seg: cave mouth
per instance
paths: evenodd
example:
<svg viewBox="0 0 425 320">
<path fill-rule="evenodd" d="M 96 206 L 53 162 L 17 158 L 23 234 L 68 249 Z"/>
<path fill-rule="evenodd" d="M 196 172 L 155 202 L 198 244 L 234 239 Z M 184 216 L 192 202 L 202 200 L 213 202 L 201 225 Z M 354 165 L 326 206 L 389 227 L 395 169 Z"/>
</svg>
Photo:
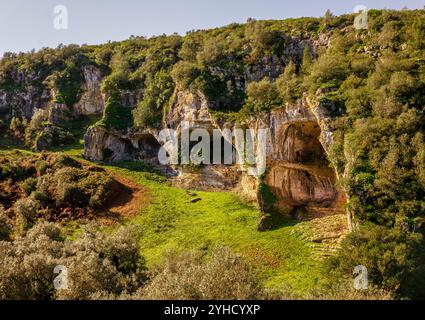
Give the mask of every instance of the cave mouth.
<svg viewBox="0 0 425 320">
<path fill-rule="evenodd" d="M 137 154 L 139 159 L 143 161 L 155 164 L 159 164 L 158 156 L 159 150 L 160 152 L 161 145 L 155 137 L 151 134 L 146 134 L 138 139 L 138 150 Z"/>
<path fill-rule="evenodd" d="M 283 147 L 281 152 L 283 160 L 289 163 L 296 163 L 304 165 L 313 165 L 321 167 L 329 167 L 329 163 L 326 156 L 326 153 L 320 141 L 321 130 L 319 125 L 314 122 L 305 122 L 303 123 L 291 124 L 286 127 L 284 134 Z"/>
<path fill-rule="evenodd" d="M 334 169 L 331 168 L 324 149 L 320 141 L 321 129 L 317 122 L 309 121 L 311 122 L 290 123 L 284 127 L 279 137 L 278 154 L 278 160 L 272 163 L 267 177 L 267 181 L 277 199 L 277 206 L 287 212 L 297 208 L 318 207 L 331 207 L 337 202 L 339 195 L 336 185 L 336 175 Z"/>
</svg>

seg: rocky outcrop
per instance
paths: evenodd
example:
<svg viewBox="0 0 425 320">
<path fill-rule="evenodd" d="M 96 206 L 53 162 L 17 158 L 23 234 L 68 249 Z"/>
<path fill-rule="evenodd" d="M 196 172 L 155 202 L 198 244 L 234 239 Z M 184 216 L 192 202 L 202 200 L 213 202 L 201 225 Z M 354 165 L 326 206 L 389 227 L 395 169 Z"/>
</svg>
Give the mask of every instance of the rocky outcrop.
<svg viewBox="0 0 425 320">
<path fill-rule="evenodd" d="M 277 199 L 274 207 L 288 213 L 295 207 L 315 205 L 329 206 L 338 199 L 339 193 L 336 187 L 337 178 L 326 158 L 326 153 L 331 143 L 332 135 L 328 125 L 329 117 L 321 106 L 314 105 L 306 98 L 259 117 L 249 119 L 243 123 L 221 123 L 213 120 L 206 97 L 200 92 L 196 93 L 183 91 L 175 93 L 173 102 L 164 119 L 164 128 L 175 129 L 179 134 L 183 123 L 192 129 L 201 128 L 209 130 L 218 129 L 250 128 L 257 132 L 262 128 L 267 128 L 269 132 L 266 144 L 266 170 L 264 181 Z M 152 159 L 159 148 L 158 138 L 158 129 L 148 132 L 131 132 L 124 134 L 109 132 L 101 128 L 94 128 L 86 134 L 86 158 L 101 161 L 107 159 L 111 161 L 134 159 Z M 257 199 L 258 177 L 249 177 L 246 164 L 226 166 L 209 165 L 196 168 L 176 167 L 178 173 L 173 182 L 182 187 L 204 189 L 237 190 L 252 199 Z"/>
<path fill-rule="evenodd" d="M 158 130 L 148 130 L 135 132 L 130 130 L 126 132 L 115 130 L 109 130 L 101 126 L 95 126 L 90 128 L 89 128 L 84 137 L 84 141 L 85 149 L 84 154 L 86 158 L 95 161 L 116 162 L 130 160 L 142 160 L 149 163 L 156 164 L 158 163 L 158 151 L 161 146 L 158 141 Z"/>
<path fill-rule="evenodd" d="M 119 161 L 131 160 L 133 156 L 131 143 L 119 133 L 108 130 L 100 126 L 89 128 L 85 136 L 84 142 L 85 148 L 85 157 L 94 161 L 110 161 L 114 162 Z"/>
<path fill-rule="evenodd" d="M 52 123 L 61 124 L 57 119 L 64 119 L 61 117 L 57 117 L 58 113 L 62 114 L 67 110 L 71 116 L 100 114 L 104 111 L 105 100 L 101 90 L 102 75 L 99 69 L 91 65 L 85 65 L 82 70 L 84 80 L 81 85 L 82 93 L 79 102 L 72 106 L 64 106 L 53 101 L 55 93 L 49 89 L 43 86 L 35 86 L 31 84 L 37 81 L 42 81 L 37 74 L 29 74 L 19 71 L 13 73 L 12 78 L 15 84 L 16 88 L 7 90 L 0 88 L 0 118 L 7 120 L 15 116 L 31 119 L 37 109 L 46 110 L 52 114 L 51 119 Z"/>
<path fill-rule="evenodd" d="M 84 79 L 82 86 L 83 93 L 78 103 L 73 106 L 73 113 L 77 115 L 86 115 L 101 114 L 103 111 L 105 103 L 102 93 L 101 89 L 102 75 L 99 69 L 91 65 L 84 66 L 82 71 Z"/>
<path fill-rule="evenodd" d="M 0 118 L 9 119 L 15 116 L 22 117 L 22 116 L 30 119 L 34 113 L 35 109 L 45 109 L 48 107 L 51 96 L 49 90 L 44 90 L 40 91 L 40 89 L 30 86 L 24 91 L 18 91 L 4 90 L 0 89 Z"/>
<path fill-rule="evenodd" d="M 330 140 L 331 132 L 324 132 L 319 123 L 326 120 L 322 118 L 317 118 L 316 114 L 308 107 L 306 99 L 296 104 L 271 113 L 266 122 L 270 126 L 269 147 L 267 157 L 267 165 L 266 182 L 276 196 L 278 206 L 282 208 L 320 203 L 328 205 L 337 199 L 336 178 L 334 170 L 330 167 L 326 157 L 326 150 L 321 142 Z"/>
</svg>

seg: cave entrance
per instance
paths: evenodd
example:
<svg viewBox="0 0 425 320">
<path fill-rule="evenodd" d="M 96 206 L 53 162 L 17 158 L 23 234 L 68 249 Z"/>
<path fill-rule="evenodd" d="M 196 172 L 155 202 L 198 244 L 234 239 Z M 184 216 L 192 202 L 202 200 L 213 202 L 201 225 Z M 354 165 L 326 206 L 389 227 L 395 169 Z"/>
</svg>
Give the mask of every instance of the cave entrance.
<svg viewBox="0 0 425 320">
<path fill-rule="evenodd" d="M 285 126 L 278 137 L 278 160 L 272 163 L 267 177 L 268 183 L 277 199 L 277 205 L 286 211 L 292 208 L 303 208 L 311 206 L 320 207 L 331 207 L 338 199 L 339 194 L 336 187 L 336 177 L 334 169 L 331 168 L 327 159 L 325 151 L 320 141 L 321 129 L 317 122 L 306 122 L 292 123 Z"/>
<path fill-rule="evenodd" d="M 140 159 L 147 162 L 152 163 L 158 164 L 159 163 L 158 158 L 158 154 L 161 147 L 161 145 L 155 137 L 151 134 L 147 134 L 139 138 L 138 143 L 138 155 Z"/>
<path fill-rule="evenodd" d="M 306 123 L 292 124 L 287 126 L 284 134 L 283 147 L 281 152 L 283 160 L 289 163 L 297 163 L 307 165 L 316 165 L 322 167 L 330 167 L 326 157 L 326 153 L 320 141 L 321 130 L 319 125 L 314 122 L 304 122 Z"/>
</svg>

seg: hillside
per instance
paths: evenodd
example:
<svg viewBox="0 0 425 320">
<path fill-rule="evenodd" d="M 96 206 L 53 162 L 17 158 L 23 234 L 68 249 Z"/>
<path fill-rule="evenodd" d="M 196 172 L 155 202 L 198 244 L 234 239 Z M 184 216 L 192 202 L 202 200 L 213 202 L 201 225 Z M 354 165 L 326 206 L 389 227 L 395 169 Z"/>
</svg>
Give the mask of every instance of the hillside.
<svg viewBox="0 0 425 320">
<path fill-rule="evenodd" d="M 354 15 L 291 19 L 280 21 L 249 21 L 216 29 L 193 31 L 184 36 L 133 37 L 125 41 L 96 46 L 65 46 L 22 54 L 7 53 L 0 61 L 0 112 L 1 182 L 11 190 L 27 190 L 27 198 L 34 198 L 44 176 L 36 171 L 22 179 L 10 177 L 12 149 L 27 149 L 34 156 L 46 157 L 46 151 L 61 151 L 88 165 L 102 165 L 111 175 L 111 181 L 125 181 L 130 189 L 117 200 L 119 214 L 129 210 L 133 213 L 103 224 L 104 232 L 115 232 L 121 224 L 135 226 L 144 233 L 137 242 L 146 267 L 151 270 L 154 264 L 162 263 L 168 248 L 181 252 L 196 250 L 210 258 L 216 246 L 223 245 L 240 254 L 260 275 L 261 283 L 268 289 L 280 290 L 290 285 L 293 295 L 309 296 L 313 290 L 327 289 L 334 280 L 345 281 L 351 278 L 355 266 L 367 266 L 371 284 L 395 297 L 420 298 L 424 296 L 423 271 L 424 260 L 423 225 L 425 214 L 425 118 L 425 10 L 370 10 L 367 30 L 357 30 L 353 27 Z M 215 165 L 205 162 L 207 150 L 202 148 L 203 163 L 161 165 L 157 156 L 163 147 L 163 129 L 172 130 L 179 139 L 202 128 L 209 134 L 217 130 L 221 135 L 220 145 L 230 145 L 233 159 L 246 153 L 237 148 L 237 136 L 226 138 L 226 130 L 251 130 L 255 152 L 260 153 L 260 134 L 266 128 L 264 162 L 257 157 L 237 163 Z M 16 225 L 11 195 L 1 193 L 2 219 Z M 79 219 L 62 224 L 74 238 L 81 232 Z M 100 214 L 107 211 L 107 204 L 93 205 L 85 188 L 85 205 Z M 30 227 L 20 233 L 16 230 L 6 237 L 9 241 L 21 241 Z M 53 221 L 47 213 L 37 212 L 39 219 Z M 143 200 L 131 202 L 133 191 Z M 225 159 L 224 150 L 220 149 L 219 160 Z M 138 291 L 128 284 L 128 293 Z M 108 294 L 122 294 L 123 290 L 117 290 Z M 23 188 L 21 182 L 33 185 Z M 258 173 L 262 164 L 266 171 Z"/>
</svg>

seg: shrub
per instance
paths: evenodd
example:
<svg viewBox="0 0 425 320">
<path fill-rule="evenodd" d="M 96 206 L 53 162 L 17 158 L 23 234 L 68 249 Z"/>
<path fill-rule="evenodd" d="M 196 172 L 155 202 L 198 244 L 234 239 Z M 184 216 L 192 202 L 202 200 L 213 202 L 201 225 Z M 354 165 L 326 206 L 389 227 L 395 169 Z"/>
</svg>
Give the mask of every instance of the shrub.
<svg viewBox="0 0 425 320">
<path fill-rule="evenodd" d="M 57 225 L 46 223 L 39 223 L 30 230 L 24 237 L 20 237 L 11 242 L 0 242 L 0 299 L 26 299 L 87 299 L 100 292 L 112 295 L 120 294 L 125 291 L 131 293 L 141 286 L 145 280 L 144 271 L 144 259 L 139 255 L 138 234 L 134 229 L 121 229 L 114 235 L 108 237 L 91 226 L 85 229 L 77 240 L 65 240 Z M 53 280 L 57 275 L 52 272 L 56 265 L 62 265 L 66 267 L 68 272 L 68 290 L 54 290 Z"/>
<path fill-rule="evenodd" d="M 396 292 L 400 297 L 421 298 L 425 296 L 424 285 L 425 273 L 424 264 L 425 260 L 423 239 L 421 234 L 404 231 L 398 228 L 389 229 L 385 227 L 371 224 L 363 225 L 359 230 L 352 233 L 343 241 L 342 246 L 337 257 L 331 259 L 329 263 L 330 270 L 340 275 L 342 274 L 350 276 L 356 266 L 361 265 L 365 266 L 368 270 L 368 278 L 371 283 L 387 290 Z"/>
<path fill-rule="evenodd" d="M 130 108 L 123 106 L 118 95 L 114 94 L 109 97 L 106 103 L 103 117 L 101 121 L 100 120 L 100 125 L 104 125 L 106 128 L 111 129 L 124 130 L 130 127 L 133 122 L 133 118 L 132 113 Z"/>
<path fill-rule="evenodd" d="M 13 117 L 10 123 L 9 131 L 9 135 L 14 139 L 19 141 L 23 141 L 25 136 L 25 130 L 27 126 L 27 122 L 26 118 L 23 117 L 22 119 L 17 117 Z"/>
<path fill-rule="evenodd" d="M 53 281 L 56 275 L 53 272 L 54 267 L 59 264 L 59 259 L 63 253 L 62 240 L 58 239 L 59 229 L 53 225 L 47 224 L 38 224 L 27 233 L 25 237 L 19 238 L 12 242 L 0 242 L 0 275 L 0 299 L 15 300 L 39 300 L 52 299 L 54 292 Z"/>
<path fill-rule="evenodd" d="M 39 204 L 37 201 L 30 198 L 22 198 L 15 202 L 13 209 L 16 216 L 16 224 L 18 229 L 21 233 L 31 228 L 35 224 L 37 212 L 39 208 Z"/>
<path fill-rule="evenodd" d="M 139 105 L 134 112 L 134 117 L 135 125 L 141 127 L 157 127 L 160 125 L 165 107 L 172 95 L 174 88 L 173 82 L 171 76 L 165 71 L 161 70 L 160 72 L 156 73 L 154 78 L 148 82 L 148 85 L 144 94 L 143 100 Z"/>
<path fill-rule="evenodd" d="M 31 177 L 28 178 L 20 184 L 20 186 L 29 196 L 31 193 L 31 192 L 35 191 L 37 184 L 37 178 Z"/>
<path fill-rule="evenodd" d="M 56 71 L 45 80 L 45 83 L 51 87 L 55 93 L 55 103 L 65 104 L 71 106 L 79 101 L 82 92 L 81 85 L 83 78 L 81 70 L 81 66 L 76 63 L 73 59 L 65 60 L 65 68 L 60 71 Z"/>
<path fill-rule="evenodd" d="M 345 55 L 339 54 L 326 54 L 319 57 L 316 63 L 311 67 L 310 71 L 310 75 L 306 78 L 305 83 L 309 88 L 311 92 L 313 92 L 325 84 L 332 82 L 338 85 L 347 77 L 350 70 L 349 67 L 349 63 Z"/>
<path fill-rule="evenodd" d="M 200 76 L 200 72 L 196 65 L 192 63 L 184 61 L 180 61 L 174 66 L 172 71 L 171 74 L 174 81 L 176 83 L 181 86 L 181 88 L 185 89 L 189 89 L 191 84 L 193 83 L 198 76 Z"/>
<path fill-rule="evenodd" d="M 4 210 L 3 206 L 0 205 L 0 241 L 6 241 L 10 239 L 10 235 L 12 231 L 12 228 L 9 217 L 6 214 Z"/>
<path fill-rule="evenodd" d="M 164 265 L 151 272 L 149 282 L 142 291 L 143 297 L 147 299 L 172 300 L 183 300 L 187 299 L 196 300 L 208 299 L 215 300 L 232 300 L 259 299 L 263 294 L 263 290 L 258 279 L 250 268 L 240 256 L 230 252 L 230 250 L 225 248 L 217 248 L 213 253 L 211 258 L 205 260 L 199 253 L 176 255 L 171 254 L 167 257 Z"/>
<path fill-rule="evenodd" d="M 282 105 L 282 101 L 279 96 L 279 93 L 275 84 L 266 79 L 264 79 L 259 82 L 252 82 L 248 84 L 247 91 L 247 95 L 248 97 L 245 103 L 244 110 L 250 112 L 254 112 L 254 113 L 271 111 L 273 109 Z"/>
<path fill-rule="evenodd" d="M 88 299 L 99 292 L 116 295 L 126 292 L 132 292 L 142 285 L 145 280 L 144 270 L 145 272 L 144 260 L 140 255 L 140 249 L 138 245 L 139 234 L 134 228 L 120 229 L 115 235 L 109 236 L 91 228 L 85 230 L 82 236 L 74 242 L 65 242 L 66 254 L 62 264 L 68 267 L 68 290 L 62 290 L 57 293 L 57 299 Z"/>
<path fill-rule="evenodd" d="M 296 68 L 295 64 L 291 61 L 286 67 L 284 73 L 277 79 L 276 84 L 279 91 L 280 97 L 283 103 L 292 103 L 300 97 L 300 79 L 298 79 L 296 72 Z"/>
</svg>

